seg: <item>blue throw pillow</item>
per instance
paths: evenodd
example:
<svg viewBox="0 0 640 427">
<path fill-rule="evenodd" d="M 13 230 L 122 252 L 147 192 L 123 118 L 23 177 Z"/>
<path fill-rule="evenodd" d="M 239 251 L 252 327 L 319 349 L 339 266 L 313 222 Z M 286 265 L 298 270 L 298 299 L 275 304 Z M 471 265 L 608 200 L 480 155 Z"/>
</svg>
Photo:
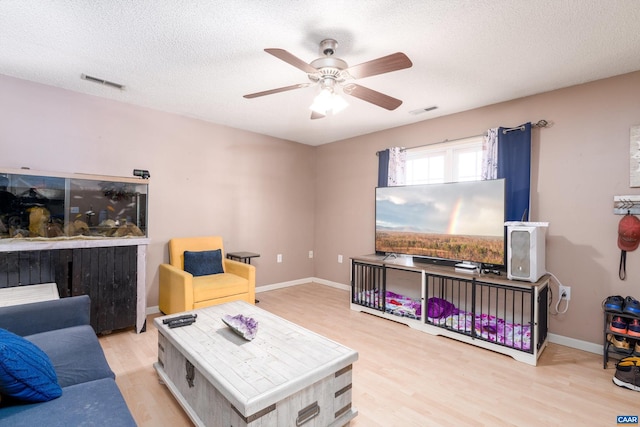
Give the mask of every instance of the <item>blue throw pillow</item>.
<svg viewBox="0 0 640 427">
<path fill-rule="evenodd" d="M 222 253 L 220 249 L 215 250 L 195 252 L 191 251 L 184 251 L 184 270 L 194 276 L 200 276 L 216 274 L 224 272 L 222 264 Z"/>
<path fill-rule="evenodd" d="M 62 390 L 57 381 L 57 375 L 48 355 L 34 344 L 23 338 L 4 329 L 0 329 L 0 394 L 25 402 L 42 402 L 51 400 L 61 396 Z"/>
</svg>

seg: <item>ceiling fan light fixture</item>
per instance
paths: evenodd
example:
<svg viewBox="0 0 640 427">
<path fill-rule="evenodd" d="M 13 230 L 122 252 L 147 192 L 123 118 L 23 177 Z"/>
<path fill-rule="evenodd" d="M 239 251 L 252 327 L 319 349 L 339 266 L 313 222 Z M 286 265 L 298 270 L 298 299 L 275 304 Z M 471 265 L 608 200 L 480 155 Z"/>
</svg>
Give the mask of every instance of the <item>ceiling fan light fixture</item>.
<svg viewBox="0 0 640 427">
<path fill-rule="evenodd" d="M 245 95 L 244 98 L 250 99 L 314 85 L 319 86 L 320 91 L 310 107 L 312 120 L 324 117 L 329 113 L 337 114 L 349 105 L 340 95 L 348 95 L 390 111 L 394 110 L 402 104 L 401 100 L 348 81 L 383 74 L 408 68 L 413 65 L 409 58 L 402 52 L 398 52 L 350 67 L 341 59 L 334 56 L 338 43 L 333 39 L 325 39 L 320 44 L 321 57 L 309 63 L 302 60 L 283 49 L 275 48 L 263 49 L 268 53 L 306 73 L 310 82 L 305 84 L 292 85 Z"/>
<path fill-rule="evenodd" d="M 333 93 L 333 101 L 332 114 L 336 114 L 342 111 L 347 108 L 349 104 L 348 103 L 345 99 L 337 94 Z"/>
<path fill-rule="evenodd" d="M 319 114 L 326 115 L 330 113 L 335 115 L 345 109 L 349 104 L 342 97 L 337 94 L 330 88 L 323 88 L 315 98 L 310 108 L 313 111 Z"/>
</svg>

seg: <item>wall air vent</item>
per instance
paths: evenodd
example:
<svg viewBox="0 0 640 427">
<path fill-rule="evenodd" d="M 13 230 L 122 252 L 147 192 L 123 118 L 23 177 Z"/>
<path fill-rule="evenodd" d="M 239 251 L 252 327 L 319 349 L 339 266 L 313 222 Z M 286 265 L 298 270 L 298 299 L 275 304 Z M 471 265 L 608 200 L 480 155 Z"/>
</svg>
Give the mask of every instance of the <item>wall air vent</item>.
<svg viewBox="0 0 640 427">
<path fill-rule="evenodd" d="M 438 108 L 437 106 L 429 106 L 431 107 L 427 107 L 413 110 L 409 112 L 409 113 L 413 115 L 417 115 L 422 113 L 432 111 Z"/>
<path fill-rule="evenodd" d="M 85 74 L 81 74 L 81 78 L 88 81 L 100 84 L 121 90 L 125 90 L 125 86 L 121 84 L 113 82 L 99 78 L 91 76 Z"/>
</svg>

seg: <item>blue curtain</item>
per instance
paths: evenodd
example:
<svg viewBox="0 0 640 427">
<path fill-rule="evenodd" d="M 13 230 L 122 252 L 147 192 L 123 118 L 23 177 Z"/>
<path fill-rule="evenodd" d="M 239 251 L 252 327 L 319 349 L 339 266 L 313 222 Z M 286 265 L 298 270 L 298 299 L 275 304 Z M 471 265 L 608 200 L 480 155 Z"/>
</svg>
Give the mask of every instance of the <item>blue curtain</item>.
<svg viewBox="0 0 640 427">
<path fill-rule="evenodd" d="M 531 159 L 531 123 L 526 123 L 516 130 L 504 131 L 508 128 L 499 128 L 498 137 L 498 149 L 497 178 L 506 178 L 506 221 L 527 221 L 529 217 L 530 187 Z"/>
<path fill-rule="evenodd" d="M 378 168 L 378 187 L 388 187 L 389 164 L 390 152 L 389 148 L 378 152 L 378 159 L 379 163 Z"/>
</svg>

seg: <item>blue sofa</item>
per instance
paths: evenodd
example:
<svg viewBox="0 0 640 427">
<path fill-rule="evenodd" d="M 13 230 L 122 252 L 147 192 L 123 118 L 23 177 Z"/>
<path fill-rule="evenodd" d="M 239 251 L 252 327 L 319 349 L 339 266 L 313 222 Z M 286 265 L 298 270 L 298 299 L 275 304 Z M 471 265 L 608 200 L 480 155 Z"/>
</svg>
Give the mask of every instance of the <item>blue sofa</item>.
<svg viewBox="0 0 640 427">
<path fill-rule="evenodd" d="M 24 338 L 43 350 L 52 362 L 62 393 L 60 397 L 45 402 L 28 404 L 11 402 L 7 406 L 5 398 L 0 404 L 0 426 L 62 426 L 66 427 L 77 426 L 107 425 L 112 426 L 137 426 L 115 381 L 115 375 L 110 368 L 94 331 L 90 324 L 90 298 L 84 295 L 56 300 L 0 308 L 0 327 Z"/>
</svg>

